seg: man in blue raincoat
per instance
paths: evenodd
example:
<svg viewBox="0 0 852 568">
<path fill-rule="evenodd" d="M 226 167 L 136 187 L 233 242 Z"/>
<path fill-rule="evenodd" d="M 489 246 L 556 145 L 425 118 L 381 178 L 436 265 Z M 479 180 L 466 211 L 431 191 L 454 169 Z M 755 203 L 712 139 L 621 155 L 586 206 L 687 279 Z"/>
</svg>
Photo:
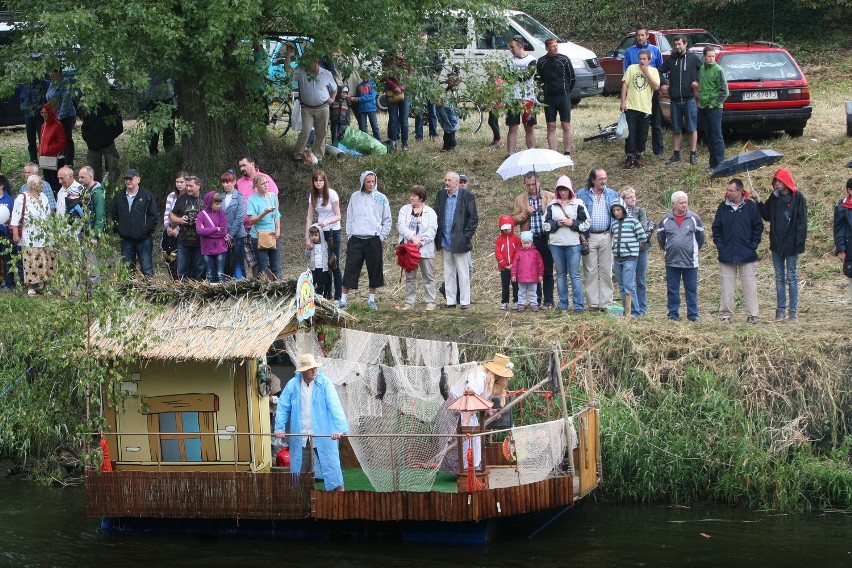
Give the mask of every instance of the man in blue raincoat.
<svg viewBox="0 0 852 568">
<path fill-rule="evenodd" d="M 349 431 L 349 426 L 334 386 L 330 379 L 318 370 L 321 366 L 309 352 L 300 356 L 296 373 L 286 386 L 279 397 L 275 418 L 274 435 L 279 438 L 288 437 L 287 431 L 299 434 L 312 434 L 318 437 L 300 435 L 289 437 L 291 456 L 291 472 L 312 473 L 312 457 L 316 459 L 318 472 L 322 477 L 327 491 L 344 491 L 344 485 L 338 449 L 338 440 Z"/>
</svg>

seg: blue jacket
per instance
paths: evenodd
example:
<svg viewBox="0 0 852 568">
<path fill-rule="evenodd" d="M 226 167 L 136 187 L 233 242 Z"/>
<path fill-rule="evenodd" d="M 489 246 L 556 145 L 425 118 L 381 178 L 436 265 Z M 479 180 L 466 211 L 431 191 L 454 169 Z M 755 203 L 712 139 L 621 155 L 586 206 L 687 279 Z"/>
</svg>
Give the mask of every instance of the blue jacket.
<svg viewBox="0 0 852 568">
<path fill-rule="evenodd" d="M 55 104 L 57 120 L 61 121 L 67 118 L 76 116 L 76 107 L 73 99 L 72 84 L 72 80 L 64 76 L 57 82 L 52 82 L 48 85 L 46 93 L 46 101 Z"/>
<path fill-rule="evenodd" d="M 349 99 L 358 103 L 358 112 L 362 113 L 375 112 L 377 111 L 377 107 L 376 103 L 377 97 L 377 85 L 372 80 L 368 80 L 360 82 L 354 91 L 356 96 Z"/>
<path fill-rule="evenodd" d="M 584 187 L 577 192 L 577 197 L 585 203 L 590 220 L 591 220 L 592 216 L 593 193 L 591 187 Z M 605 198 L 608 215 L 613 202 L 619 199 L 617 192 L 605 185 L 603 192 Z"/>
<path fill-rule="evenodd" d="M 648 50 L 651 54 L 651 59 L 650 63 L 651 67 L 658 69 L 663 66 L 663 60 L 660 49 L 655 45 L 649 43 L 645 46 L 640 46 L 634 43 L 634 45 L 630 46 L 625 52 L 623 63 L 623 73 L 627 71 L 627 69 L 630 65 L 639 63 L 639 52 L 644 49 Z"/>
<path fill-rule="evenodd" d="M 4 188 L 3 194 L 0 197 L 0 208 L 7 207 L 10 218 L 14 205 L 14 199 L 8 192 L 8 188 Z M 7 219 L 6 223 L 0 224 L 0 235 L 8 238 L 11 234 Z M 5 246 L 5 244 L 0 244 L 0 246 Z"/>
<path fill-rule="evenodd" d="M 712 240 L 718 251 L 718 259 L 720 263 L 729 264 L 750 263 L 758 260 L 757 249 L 764 230 L 764 225 L 757 204 L 746 198 L 739 208 L 734 208 L 732 203 L 726 199 L 719 204 L 712 225 Z"/>
<path fill-rule="evenodd" d="M 224 210 L 227 216 L 228 231 L 233 239 L 246 237 L 246 230 L 243 222 L 247 209 L 245 199 L 241 193 L 235 190 L 232 193 L 231 201 L 228 207 Z M 226 196 L 225 192 L 220 192 L 224 202 Z"/>
<path fill-rule="evenodd" d="M 846 252 L 848 260 L 852 260 L 852 209 L 845 206 L 843 200 L 835 206 L 833 229 L 835 246 L 836 247 L 835 254 L 842 252 Z"/>
<path fill-rule="evenodd" d="M 349 426 L 334 385 L 320 370 L 314 382 L 311 405 L 313 435 L 327 435 L 336 432 L 349 433 Z M 297 433 L 303 432 L 301 424 L 301 395 L 302 373 L 296 372 L 280 394 L 276 411 L 274 431 L 287 431 Z M 331 491 L 343 485 L 343 478 L 339 455 L 338 442 L 326 436 L 312 439 L 319 458 L 319 472 L 322 476 L 326 490 Z M 291 451 L 291 472 L 301 472 L 302 445 L 304 440 L 304 436 L 292 436 L 288 438 Z"/>
</svg>

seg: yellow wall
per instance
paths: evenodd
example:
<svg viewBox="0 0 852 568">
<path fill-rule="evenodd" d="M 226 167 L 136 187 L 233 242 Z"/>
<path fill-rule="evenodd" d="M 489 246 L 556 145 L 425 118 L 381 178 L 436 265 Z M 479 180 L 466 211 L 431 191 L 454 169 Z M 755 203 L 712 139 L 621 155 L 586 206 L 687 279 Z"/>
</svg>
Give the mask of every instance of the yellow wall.
<svg viewBox="0 0 852 568">
<path fill-rule="evenodd" d="M 220 365 L 191 363 L 158 363 L 148 364 L 140 368 L 130 369 L 126 385 L 132 390 L 135 384 L 136 396 L 127 398 L 122 408 L 117 411 L 116 432 L 148 432 L 147 416 L 141 413 L 145 397 L 176 395 L 191 393 L 216 394 L 219 400 L 219 410 L 216 414 L 215 427 L 219 434 L 216 438 L 217 451 L 220 462 L 234 462 L 236 439 L 227 432 L 270 431 L 268 398 L 259 398 L 253 375 L 249 378 L 246 374 L 250 371 L 245 365 L 230 363 Z M 118 439 L 117 450 L 112 457 L 120 462 L 150 463 L 151 455 L 147 435 L 120 435 Z M 245 389 L 248 382 L 251 386 L 248 393 L 249 418 L 248 423 L 238 423 L 234 393 L 236 388 Z M 254 456 L 255 467 L 267 468 L 271 458 L 269 438 L 258 439 Z"/>
</svg>

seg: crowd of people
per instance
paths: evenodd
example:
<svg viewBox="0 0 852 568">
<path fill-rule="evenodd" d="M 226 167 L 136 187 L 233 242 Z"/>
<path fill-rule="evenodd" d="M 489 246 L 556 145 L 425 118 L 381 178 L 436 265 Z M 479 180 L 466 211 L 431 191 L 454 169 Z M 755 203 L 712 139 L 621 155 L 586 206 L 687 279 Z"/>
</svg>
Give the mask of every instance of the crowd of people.
<svg viewBox="0 0 852 568">
<path fill-rule="evenodd" d="M 141 172 L 131 168 L 124 173 L 124 184 L 109 204 L 91 166 L 80 167 L 76 177 L 67 165 L 57 169 L 58 193 L 38 173 L 38 164 L 27 163 L 23 171 L 26 183 L 13 195 L 6 177 L 0 177 L 0 208 L 10 212 L 0 225 L 0 257 L 5 267 L 5 288 L 22 283 L 33 296 L 54 270 L 55 258 L 43 221 L 54 215 L 78 224 L 87 259 L 94 268 L 102 234 L 111 228 L 119 236 L 121 256 L 129 268 L 149 277 L 154 274 L 153 249 L 158 224 L 162 223 L 160 250 L 172 278 L 218 282 L 249 277 L 281 279 L 281 212 L 275 180 L 259 170 L 251 155 L 239 159 L 240 177 L 230 170 L 219 175 L 220 188 L 203 191 L 200 177 L 179 171 L 164 210 L 159 210 L 153 193 L 141 186 Z M 636 190 L 628 185 L 619 191 L 609 188 L 607 171 L 595 166 L 578 192 L 568 176 L 559 177 L 552 192 L 543 188 L 539 175 L 531 171 L 523 177 L 524 190 L 511 203 L 511 212 L 498 217 L 494 253 L 501 284 L 500 310 L 612 311 L 616 283 L 623 311 L 635 318 L 648 314 L 647 285 L 648 252 L 655 240 L 664 252 L 667 317 L 681 318 L 681 288 L 685 297 L 687 320 L 699 319 L 698 290 L 699 252 L 706 242 L 704 222 L 689 206 L 689 195 L 679 190 L 671 195 L 671 210 L 655 223 L 638 203 Z M 799 319 L 798 255 L 804 252 L 808 229 L 806 201 L 789 170 L 781 167 L 772 178 L 772 189 L 765 201 L 738 178 L 731 178 L 711 223 L 712 239 L 718 254 L 721 294 L 718 316 L 723 323 L 733 321 L 736 280 L 741 282 L 748 323 L 758 323 L 757 254 L 767 222 L 776 286 L 775 322 Z M 304 231 L 305 267 L 312 272 L 316 292 L 345 309 L 366 265 L 369 309 L 377 309 L 377 290 L 385 285 L 385 246 L 394 228 L 390 200 L 379 189 L 378 174 L 364 170 L 343 214 L 341 198 L 322 169 L 311 174 Z M 413 185 L 397 215 L 395 244 L 413 245 L 419 252 L 419 263 L 405 274 L 405 300 L 395 308 L 404 311 L 416 309 L 420 287 L 426 312 L 438 308 L 438 290 L 444 297 L 442 309 L 470 309 L 473 241 L 480 224 L 475 197 L 464 174 L 447 171 L 441 188 L 431 201 L 424 186 Z M 836 253 L 847 274 L 852 274 L 852 258 L 846 258 L 852 238 L 852 179 L 848 180 L 846 197 L 835 208 L 834 232 Z M 435 263 L 438 253 L 442 257 L 444 282 L 437 287 Z"/>
</svg>

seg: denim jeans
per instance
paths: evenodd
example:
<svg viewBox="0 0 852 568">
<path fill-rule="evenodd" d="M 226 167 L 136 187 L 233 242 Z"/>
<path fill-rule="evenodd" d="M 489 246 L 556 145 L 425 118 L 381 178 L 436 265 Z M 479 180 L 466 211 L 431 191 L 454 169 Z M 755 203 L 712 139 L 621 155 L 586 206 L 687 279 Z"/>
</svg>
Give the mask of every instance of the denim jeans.
<svg viewBox="0 0 852 568">
<path fill-rule="evenodd" d="M 225 267 L 226 253 L 222 253 L 217 255 L 203 255 L 206 266 L 207 279 L 213 283 L 224 282 L 225 278 Z"/>
<path fill-rule="evenodd" d="M 340 267 L 340 249 L 342 234 L 341 228 L 334 230 L 328 230 L 324 231 L 324 237 L 327 244 L 328 242 L 328 250 L 329 254 L 335 254 L 338 260 L 335 268 L 331 271 L 332 275 L 334 290 L 334 300 L 340 300 L 342 293 L 342 273 Z"/>
<path fill-rule="evenodd" d="M 388 103 L 388 110 L 389 117 L 388 128 L 388 138 L 393 142 L 401 141 L 403 146 L 407 146 L 409 139 L 409 123 L 410 101 L 405 99 L 398 103 Z"/>
<path fill-rule="evenodd" d="M 789 308 L 790 311 L 797 311 L 798 307 L 798 286 L 797 265 L 798 255 L 786 256 L 773 251 L 772 258 L 774 268 L 776 287 L 777 309 L 785 309 Z M 789 307 L 787 302 L 787 288 L 789 288 Z"/>
<path fill-rule="evenodd" d="M 149 237 L 141 241 L 133 241 L 126 239 L 121 239 L 120 244 L 121 255 L 124 261 L 131 270 L 136 270 L 136 264 L 138 259 L 139 268 L 143 275 L 151 277 L 154 273 L 153 268 L 152 253 L 153 249 L 152 238 Z"/>
<path fill-rule="evenodd" d="M 570 276 L 573 301 L 573 310 L 582 311 L 584 307 L 581 267 L 581 249 L 580 245 L 569 246 L 549 245 L 556 271 L 556 283 L 559 299 L 557 308 L 567 310 L 569 306 L 568 291 L 568 279 Z"/>
<path fill-rule="evenodd" d="M 699 315 L 697 286 L 698 282 L 698 267 L 685 268 L 666 266 L 667 298 L 667 303 L 668 317 L 671 319 L 679 319 L 679 311 L 681 302 L 680 291 L 680 282 L 683 281 L 684 291 L 686 296 L 687 312 L 687 316 L 690 321 L 694 321 L 698 319 Z"/>
<path fill-rule="evenodd" d="M 177 270 L 179 278 L 186 278 L 194 280 L 203 280 L 206 276 L 206 268 L 204 259 L 201 254 L 199 246 L 187 246 L 179 241 L 176 249 L 177 255 Z"/>
<path fill-rule="evenodd" d="M 626 308 L 626 295 L 630 293 L 631 301 L 631 313 L 633 304 L 636 300 L 636 289 L 635 287 L 637 258 L 615 258 L 614 263 L 615 275 L 619 286 L 622 304 Z M 627 315 L 625 310 L 625 316 Z"/>
<path fill-rule="evenodd" d="M 709 167 L 714 168 L 724 161 L 725 147 L 722 131 L 722 108 L 704 108 L 698 110 L 699 123 L 704 133 L 705 141 L 709 154 Z"/>
<path fill-rule="evenodd" d="M 366 133 L 368 132 L 367 127 L 367 121 L 369 121 L 372 132 L 374 138 L 381 141 L 382 139 L 378 123 L 376 110 L 371 112 L 361 112 L 357 113 L 358 124 L 360 130 Z"/>
<path fill-rule="evenodd" d="M 238 237 L 233 240 L 233 243 L 227 254 L 226 263 L 226 267 L 225 274 L 234 279 L 241 279 L 245 278 L 244 265 L 245 237 Z"/>
<path fill-rule="evenodd" d="M 432 103 L 427 103 L 415 117 L 415 139 L 421 142 L 424 138 L 424 122 L 428 124 L 429 135 L 432 139 L 438 136 L 437 129 L 437 117 L 435 105 Z"/>
<path fill-rule="evenodd" d="M 280 237 L 277 241 L 276 249 L 258 249 L 258 239 L 252 236 L 251 240 L 253 249 L 255 253 L 257 261 L 257 269 L 259 278 L 266 274 L 268 269 L 277 279 L 281 279 L 280 254 Z"/>
<path fill-rule="evenodd" d="M 642 316 L 647 314 L 647 279 L 648 249 L 640 250 L 636 265 L 635 284 L 635 295 L 632 302 L 631 311 L 631 316 Z"/>
</svg>

